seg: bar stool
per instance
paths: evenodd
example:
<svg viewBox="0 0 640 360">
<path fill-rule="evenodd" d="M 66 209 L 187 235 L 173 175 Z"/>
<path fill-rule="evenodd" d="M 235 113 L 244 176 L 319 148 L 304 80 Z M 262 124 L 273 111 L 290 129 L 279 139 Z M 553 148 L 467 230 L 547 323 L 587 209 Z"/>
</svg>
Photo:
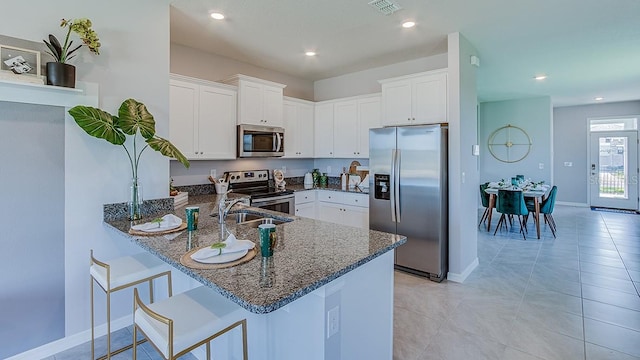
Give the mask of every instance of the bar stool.
<svg viewBox="0 0 640 360">
<path fill-rule="evenodd" d="M 111 347 L 110 336 L 111 332 L 110 325 L 110 298 L 112 293 L 147 281 L 149 285 L 150 302 L 153 302 L 153 280 L 163 276 L 167 276 L 168 292 L 169 298 L 172 294 L 171 272 L 164 269 L 164 263 L 156 257 L 146 252 L 114 259 L 107 262 L 103 262 L 96 259 L 93 255 L 93 250 L 91 250 L 90 277 L 91 275 L 91 323 L 92 327 L 91 336 L 91 360 L 95 359 L 94 288 L 95 281 L 106 294 L 107 326 L 107 354 L 99 359 L 109 359 L 114 355 L 129 349 L 132 345 L 126 346 L 111 353 Z"/>
<path fill-rule="evenodd" d="M 138 329 L 153 344 L 157 351 L 163 355 L 165 359 L 172 360 L 188 353 L 194 349 L 206 343 L 207 360 L 211 359 L 210 348 L 211 340 L 241 325 L 242 333 L 243 359 L 248 360 L 246 318 L 242 318 L 244 312 L 240 306 L 223 297 L 212 289 L 202 286 L 146 306 L 139 298 L 137 289 L 134 290 L 134 320 L 133 339 L 136 340 Z M 133 359 L 136 360 L 136 344 L 134 340 L 133 347 Z"/>
</svg>

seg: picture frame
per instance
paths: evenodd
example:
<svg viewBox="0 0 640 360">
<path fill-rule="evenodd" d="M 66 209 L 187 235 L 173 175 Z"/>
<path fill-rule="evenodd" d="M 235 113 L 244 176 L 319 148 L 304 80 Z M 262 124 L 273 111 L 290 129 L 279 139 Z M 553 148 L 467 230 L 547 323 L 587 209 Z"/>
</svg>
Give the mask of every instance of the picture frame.
<svg viewBox="0 0 640 360">
<path fill-rule="evenodd" d="M 41 75 L 41 55 L 40 51 L 27 49 L 6 45 L 0 44 L 0 79 L 29 82 L 32 83 L 43 84 L 43 78 Z"/>
</svg>

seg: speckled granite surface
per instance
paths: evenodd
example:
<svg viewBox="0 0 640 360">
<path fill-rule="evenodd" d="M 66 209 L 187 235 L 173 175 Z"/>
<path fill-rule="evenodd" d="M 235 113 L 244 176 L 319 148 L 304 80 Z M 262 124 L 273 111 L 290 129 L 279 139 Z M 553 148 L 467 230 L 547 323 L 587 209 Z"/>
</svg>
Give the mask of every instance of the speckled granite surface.
<svg viewBox="0 0 640 360">
<path fill-rule="evenodd" d="M 161 199 L 144 200 L 141 210 L 144 217 L 151 214 L 155 214 L 159 212 L 172 210 L 174 206 L 172 198 L 165 198 Z M 105 221 L 120 220 L 127 220 L 129 216 L 127 203 L 116 203 L 112 204 L 103 204 L 103 218 Z"/>
<path fill-rule="evenodd" d="M 124 239 L 132 241 L 176 268 L 254 313 L 270 313 L 406 242 L 404 236 L 356 228 L 238 205 L 232 211 L 245 211 L 270 215 L 283 219 L 287 218 L 295 221 L 276 226 L 278 241 L 273 257 L 263 260 L 260 254 L 248 262 L 231 268 L 212 270 L 198 270 L 187 268 L 180 264 L 180 258 L 187 250 L 188 233 L 184 231 L 171 240 L 169 235 L 153 237 L 138 237 L 127 234 L 132 223 L 128 221 L 106 221 L 107 225 Z M 191 237 L 194 248 L 222 241 L 217 216 L 217 195 L 189 196 L 189 204 L 201 207 L 198 228 Z M 236 224 L 231 214 L 227 220 L 228 229 L 240 239 L 247 239 L 259 243 L 258 229 Z M 175 214 L 184 219 L 184 210 L 180 207 Z M 216 217 L 208 216 L 214 212 Z"/>
</svg>

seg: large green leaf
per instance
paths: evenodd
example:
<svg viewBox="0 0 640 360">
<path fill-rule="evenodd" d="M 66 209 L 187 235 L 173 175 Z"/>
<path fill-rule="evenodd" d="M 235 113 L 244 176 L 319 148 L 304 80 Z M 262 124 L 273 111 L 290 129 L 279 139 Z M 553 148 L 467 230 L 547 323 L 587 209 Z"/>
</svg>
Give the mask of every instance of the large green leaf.
<svg viewBox="0 0 640 360">
<path fill-rule="evenodd" d="M 117 125 L 125 133 L 129 135 L 135 135 L 139 129 L 142 136 L 146 139 L 151 139 L 155 134 L 155 123 L 153 115 L 149 113 L 145 105 L 133 99 L 126 99 L 121 105 L 118 112 L 119 119 Z"/>
<path fill-rule="evenodd" d="M 69 114 L 74 118 L 76 122 L 85 132 L 94 137 L 105 140 L 113 144 L 118 145 L 124 144 L 126 137 L 124 133 L 116 126 L 117 119 L 110 114 L 102 110 L 96 108 L 84 106 L 75 106 L 69 110 Z"/>
<path fill-rule="evenodd" d="M 186 157 L 181 153 L 179 149 L 172 144 L 169 140 L 157 136 L 146 140 L 147 144 L 153 149 L 160 152 L 161 154 L 165 156 L 174 158 L 183 164 L 187 168 L 189 168 L 190 164 Z"/>
</svg>

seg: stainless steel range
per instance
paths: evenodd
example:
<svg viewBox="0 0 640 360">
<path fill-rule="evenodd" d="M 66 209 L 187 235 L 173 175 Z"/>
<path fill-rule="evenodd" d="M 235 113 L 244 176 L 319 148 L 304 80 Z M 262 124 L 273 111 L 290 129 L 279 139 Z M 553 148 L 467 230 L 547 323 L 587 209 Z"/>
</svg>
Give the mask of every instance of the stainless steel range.
<svg viewBox="0 0 640 360">
<path fill-rule="evenodd" d="M 224 175 L 229 184 L 229 189 L 236 193 L 249 195 L 251 206 L 290 214 L 294 214 L 295 210 L 295 197 L 292 190 L 278 190 L 273 186 L 273 182 L 269 180 L 270 170 L 250 170 L 248 171 L 243 171 L 225 172 Z"/>
</svg>

